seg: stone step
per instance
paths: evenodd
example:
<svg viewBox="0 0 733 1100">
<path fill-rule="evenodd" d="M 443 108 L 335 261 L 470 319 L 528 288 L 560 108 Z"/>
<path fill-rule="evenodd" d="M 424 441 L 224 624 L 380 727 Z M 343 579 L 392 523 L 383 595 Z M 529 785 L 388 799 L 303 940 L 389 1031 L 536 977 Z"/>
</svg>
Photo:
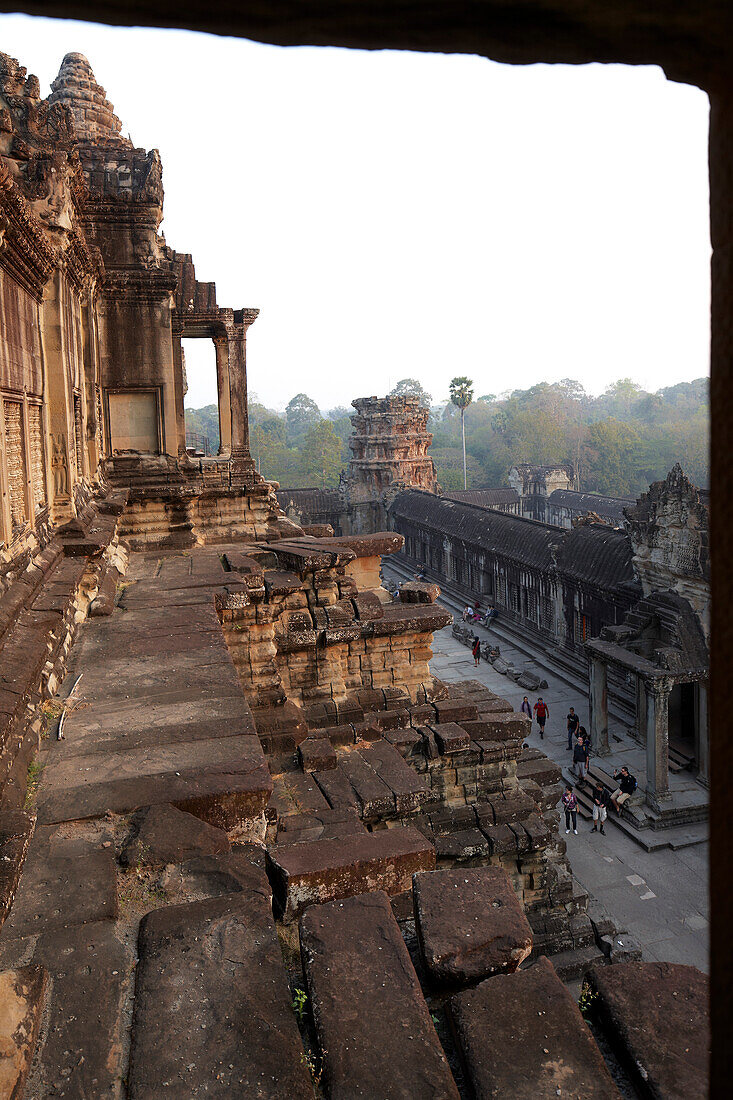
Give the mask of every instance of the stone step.
<svg viewBox="0 0 733 1100">
<path fill-rule="evenodd" d="M 147 915 L 141 924 L 128 1084 L 128 1100 L 156 1100 L 167 1095 L 191 1098 L 269 1097 L 312 1098 L 313 1088 L 290 999 L 289 988 L 271 912 L 269 888 L 263 874 L 260 888 L 211 900 L 157 910 Z"/>
<path fill-rule="evenodd" d="M 274 846 L 268 850 L 268 874 L 272 883 L 276 908 L 286 921 L 293 920 L 311 904 L 349 897 L 377 889 L 393 895 L 410 890 L 414 872 L 433 869 L 435 865 L 435 852 L 432 844 L 414 827 L 398 827 L 337 839 L 323 839 L 307 843 Z"/>
<path fill-rule="evenodd" d="M 513 1100 L 557 1100 L 558 1096 L 577 1098 L 591 1097 L 595 1100 L 618 1100 L 618 1092 L 596 1043 L 574 1000 L 555 972 L 551 962 L 543 957 L 525 971 L 492 977 L 450 999 L 449 1014 L 458 1047 L 467 1070 L 476 1100 L 510 1096 Z"/>
<path fill-rule="evenodd" d="M 506 872 L 499 867 L 488 866 L 479 868 L 445 869 L 417 874 L 413 877 L 413 895 L 416 926 L 422 958 L 430 978 L 437 984 L 464 984 L 481 980 L 497 972 L 513 972 L 529 956 L 532 946 L 532 931 Z"/>
<path fill-rule="evenodd" d="M 708 1095 L 708 1066 L 710 1049 L 709 986 L 707 977 L 694 967 L 677 964 L 635 961 L 592 969 L 587 977 L 592 993 L 593 1015 L 599 1020 L 641 1094 L 661 1097 L 702 1098 Z"/>
<path fill-rule="evenodd" d="M 458 1100 L 459 1094 L 435 1030 L 405 944 L 386 895 L 381 891 L 309 908 L 300 921 L 301 955 L 318 1038 L 323 1054 L 325 1084 L 330 1100 L 351 1100 L 356 1096 L 393 1100 Z"/>
</svg>

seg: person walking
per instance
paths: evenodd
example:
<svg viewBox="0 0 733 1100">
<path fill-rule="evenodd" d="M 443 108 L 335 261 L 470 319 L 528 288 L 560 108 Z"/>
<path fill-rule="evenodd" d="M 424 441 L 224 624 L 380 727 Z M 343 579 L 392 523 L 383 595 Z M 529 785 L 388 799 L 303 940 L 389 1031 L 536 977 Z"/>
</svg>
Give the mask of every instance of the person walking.
<svg viewBox="0 0 733 1100">
<path fill-rule="evenodd" d="M 528 700 L 528 696 L 524 696 L 520 709 L 531 721 L 532 717 L 532 710 Z"/>
<path fill-rule="evenodd" d="M 565 811 L 566 834 L 569 834 L 572 820 L 573 833 L 577 836 L 577 808 L 578 806 L 577 799 L 570 786 L 566 786 L 561 800 Z"/>
<path fill-rule="evenodd" d="M 479 667 L 480 655 L 480 640 L 478 636 L 476 636 L 473 643 L 472 648 L 472 652 L 474 659 L 474 663 L 475 667 Z"/>
<path fill-rule="evenodd" d="M 592 795 L 593 803 L 593 822 L 592 831 L 596 832 L 600 826 L 600 833 L 605 835 L 604 824 L 607 818 L 607 809 L 609 801 L 609 796 L 607 791 L 600 782 L 596 782 Z"/>
<path fill-rule="evenodd" d="M 542 697 L 539 697 L 538 700 L 534 706 L 534 711 L 537 723 L 539 728 L 540 738 L 544 740 L 544 730 L 546 721 L 549 716 L 549 709 L 544 702 Z"/>
<path fill-rule="evenodd" d="M 585 737 L 579 737 L 573 749 L 573 765 L 578 781 L 578 785 L 582 784 L 585 780 L 587 772 L 590 752 Z"/>
<path fill-rule="evenodd" d="M 573 707 L 571 707 L 567 716 L 567 728 L 568 740 L 567 749 L 571 750 L 573 746 L 573 735 L 576 734 L 579 729 L 579 717 L 575 712 Z"/>
</svg>

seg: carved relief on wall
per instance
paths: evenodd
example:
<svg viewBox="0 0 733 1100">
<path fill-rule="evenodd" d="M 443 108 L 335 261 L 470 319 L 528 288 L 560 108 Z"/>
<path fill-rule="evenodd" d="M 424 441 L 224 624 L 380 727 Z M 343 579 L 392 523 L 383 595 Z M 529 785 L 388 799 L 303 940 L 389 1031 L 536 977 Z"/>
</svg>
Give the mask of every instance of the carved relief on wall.
<svg viewBox="0 0 733 1100">
<path fill-rule="evenodd" d="M 66 442 L 66 437 L 62 434 L 52 434 L 51 438 L 52 444 L 52 467 L 55 499 L 69 499 L 69 475 Z"/>
</svg>

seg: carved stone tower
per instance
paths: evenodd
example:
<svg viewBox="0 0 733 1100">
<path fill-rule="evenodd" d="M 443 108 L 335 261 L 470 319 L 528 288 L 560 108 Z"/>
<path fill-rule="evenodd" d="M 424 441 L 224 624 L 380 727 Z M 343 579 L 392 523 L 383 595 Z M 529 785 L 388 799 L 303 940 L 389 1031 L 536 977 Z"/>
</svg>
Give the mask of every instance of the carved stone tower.
<svg viewBox="0 0 733 1100">
<path fill-rule="evenodd" d="M 366 533 L 387 529 L 386 509 L 399 491 L 417 488 L 436 493 L 440 492 L 434 464 L 428 453 L 433 435 L 427 430 L 428 410 L 420 405 L 418 398 L 409 396 L 390 396 L 383 398 L 372 397 L 359 399 L 351 402 L 357 413 L 351 417 L 353 430 L 349 445 L 353 455 L 349 464 L 347 489 L 352 532 Z"/>
</svg>

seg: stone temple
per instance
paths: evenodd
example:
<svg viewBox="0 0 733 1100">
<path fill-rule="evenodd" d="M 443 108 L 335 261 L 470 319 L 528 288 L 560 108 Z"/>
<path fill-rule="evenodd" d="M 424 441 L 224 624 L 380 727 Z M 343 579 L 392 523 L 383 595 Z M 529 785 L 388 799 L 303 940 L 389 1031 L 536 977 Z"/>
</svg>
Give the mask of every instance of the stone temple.
<svg viewBox="0 0 733 1100">
<path fill-rule="evenodd" d="M 560 769 L 540 752 L 524 749 L 529 721 L 476 679 L 446 685 L 430 673 L 433 634 L 452 621 L 433 582 L 407 581 L 393 601 L 380 583 L 381 560 L 403 550 L 403 535 L 375 528 L 408 490 L 384 454 L 371 462 L 357 442 L 352 467 L 357 520 L 351 532 L 293 522 L 249 457 L 245 336 L 258 311 L 218 305 L 214 284 L 198 283 L 190 255 L 173 251 L 159 232 L 164 202 L 159 154 L 134 147 L 83 55 L 65 56 L 48 99 L 16 60 L 0 54 L 0 1084 L 0 1095 L 15 1098 L 305 1097 L 616 1096 L 623 1062 L 626 1094 L 703 1095 L 709 1042 L 705 976 L 690 966 L 650 963 L 575 881 L 558 825 Z M 222 454 L 193 462 L 185 451 L 183 336 L 215 343 Z M 357 402 L 358 438 L 404 435 L 402 461 L 412 466 L 409 494 L 439 501 L 419 415 L 405 403 L 403 433 L 386 407 L 373 419 Z M 603 660 L 619 663 L 618 648 L 649 664 L 660 657 L 638 614 L 604 642 Z M 652 590 L 665 556 L 651 554 L 642 599 L 667 629 L 675 608 L 660 611 Z M 662 499 L 652 491 L 633 517 L 642 542 Z M 564 982 L 587 975 L 587 1019 Z M 670 1062 L 669 1035 L 685 1035 Z M 374 504 L 373 493 L 403 492 Z"/>
</svg>

